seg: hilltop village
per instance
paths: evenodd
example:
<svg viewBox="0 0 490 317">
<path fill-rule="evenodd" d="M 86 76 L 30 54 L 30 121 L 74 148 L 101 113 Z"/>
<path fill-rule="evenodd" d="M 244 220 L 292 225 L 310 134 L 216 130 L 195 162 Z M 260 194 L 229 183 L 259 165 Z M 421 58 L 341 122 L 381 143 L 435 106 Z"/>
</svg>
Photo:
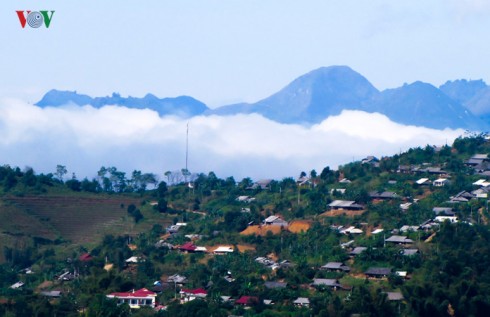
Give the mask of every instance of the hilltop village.
<svg viewBox="0 0 490 317">
<path fill-rule="evenodd" d="M 461 316 L 486 316 L 490 310 L 490 239 L 488 201 L 490 186 L 490 142 L 485 134 L 459 138 L 451 145 L 415 148 L 391 157 L 366 156 L 363 160 L 346 164 L 335 170 L 326 167 L 321 171 L 299 171 L 296 178 L 253 180 L 249 177 L 237 182 L 232 176 L 221 180 L 214 173 L 192 174 L 185 170 L 165 173 L 165 179 L 158 181 L 154 175 L 135 171 L 129 176 L 113 167 L 102 167 L 97 178 L 78 180 L 75 174 L 67 180 L 67 169 L 60 165 L 53 174 L 37 174 L 30 168 L 0 167 L 0 248 L 0 315 L 5 316 Z"/>
</svg>

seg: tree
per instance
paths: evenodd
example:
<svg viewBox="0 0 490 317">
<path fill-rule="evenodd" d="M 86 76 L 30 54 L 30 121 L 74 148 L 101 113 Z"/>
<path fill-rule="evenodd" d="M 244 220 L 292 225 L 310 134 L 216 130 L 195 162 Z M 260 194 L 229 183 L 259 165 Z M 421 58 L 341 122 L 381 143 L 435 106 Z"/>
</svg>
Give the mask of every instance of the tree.
<svg viewBox="0 0 490 317">
<path fill-rule="evenodd" d="M 56 170 L 55 174 L 60 182 L 63 183 L 63 176 L 68 173 L 67 172 L 66 166 L 57 164 L 59 165 L 56 166 Z"/>
</svg>

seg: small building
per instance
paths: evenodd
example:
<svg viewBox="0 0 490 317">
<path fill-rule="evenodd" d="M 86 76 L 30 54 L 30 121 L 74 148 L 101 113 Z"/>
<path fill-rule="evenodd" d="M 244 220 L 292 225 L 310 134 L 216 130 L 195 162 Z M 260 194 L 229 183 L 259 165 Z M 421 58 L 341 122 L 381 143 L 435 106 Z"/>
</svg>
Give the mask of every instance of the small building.
<svg viewBox="0 0 490 317">
<path fill-rule="evenodd" d="M 177 248 L 181 251 L 185 253 L 193 253 L 195 252 L 197 247 L 191 242 L 186 242 L 186 243 L 179 247 Z"/>
<path fill-rule="evenodd" d="M 403 226 L 398 230 L 403 233 L 406 232 L 415 232 L 419 230 L 420 226 L 409 225 L 405 225 Z"/>
<path fill-rule="evenodd" d="M 187 283 L 187 277 L 178 274 L 174 274 L 174 275 L 169 276 L 166 281 L 168 283 L 172 283 L 176 285 L 182 286 L 183 284 Z"/>
<path fill-rule="evenodd" d="M 137 309 L 144 306 L 155 308 L 156 304 L 155 300 L 157 295 L 156 293 L 149 290 L 145 288 L 143 288 L 136 291 L 126 292 L 117 292 L 107 295 L 107 298 L 113 299 L 117 299 L 117 303 L 120 304 L 126 303 L 132 308 Z"/>
<path fill-rule="evenodd" d="M 311 286 L 318 288 L 330 288 L 334 290 L 337 290 L 337 288 L 343 288 L 337 279 L 329 279 L 315 278 L 311 284 Z"/>
<path fill-rule="evenodd" d="M 402 301 L 404 298 L 402 293 L 400 292 L 386 292 L 387 298 L 390 301 Z"/>
<path fill-rule="evenodd" d="M 449 223 L 454 223 L 458 222 L 458 217 L 454 216 L 436 216 L 434 220 L 435 221 L 441 223 L 447 221 L 451 222 Z"/>
<path fill-rule="evenodd" d="M 419 253 L 419 250 L 417 249 L 405 249 L 401 251 L 401 254 L 404 256 L 411 256 L 415 255 Z"/>
<path fill-rule="evenodd" d="M 255 198 L 248 196 L 240 196 L 236 198 L 236 201 L 240 202 L 249 203 L 255 200 Z"/>
<path fill-rule="evenodd" d="M 350 272 L 350 267 L 341 262 L 328 262 L 328 263 L 320 267 L 321 270 L 324 270 L 332 272 Z"/>
<path fill-rule="evenodd" d="M 341 233 L 344 234 L 362 234 L 364 230 L 356 228 L 353 226 L 351 226 L 347 228 L 342 228 L 338 231 Z"/>
<path fill-rule="evenodd" d="M 20 281 L 10 286 L 10 289 L 18 289 L 25 285 L 26 284 Z"/>
<path fill-rule="evenodd" d="M 181 303 L 185 303 L 196 299 L 202 299 L 206 298 L 207 294 L 206 290 L 202 288 L 197 288 L 199 289 L 182 289 L 180 292 L 181 299 Z"/>
<path fill-rule="evenodd" d="M 241 296 L 237 301 L 236 299 L 235 304 L 245 306 L 252 306 L 257 304 L 258 302 L 259 304 L 259 298 L 255 296 Z"/>
<path fill-rule="evenodd" d="M 220 246 L 214 250 L 213 253 L 216 254 L 226 254 L 234 252 L 234 251 L 233 247 L 229 246 Z"/>
<path fill-rule="evenodd" d="M 437 179 L 433 182 L 433 186 L 436 187 L 442 187 L 447 185 L 451 183 L 450 182 L 448 179 L 444 178 L 438 178 L 440 179 Z"/>
<path fill-rule="evenodd" d="M 415 182 L 416 184 L 421 186 L 424 185 L 430 185 L 430 180 L 427 178 L 421 178 Z"/>
<path fill-rule="evenodd" d="M 304 297 L 298 297 L 297 299 L 293 301 L 293 304 L 298 307 L 309 307 L 310 303 L 309 299 Z"/>
<path fill-rule="evenodd" d="M 376 278 L 382 278 L 387 277 L 392 273 L 392 269 L 391 268 L 377 267 L 370 267 L 365 273 L 365 274 L 367 277 Z"/>
<path fill-rule="evenodd" d="M 264 220 L 264 225 L 270 225 L 287 227 L 288 225 L 288 223 L 284 220 L 278 216 L 273 215 L 268 217 Z"/>
<path fill-rule="evenodd" d="M 405 236 L 394 235 L 385 240 L 385 242 L 387 242 L 397 244 L 412 244 L 414 241 L 411 239 L 410 239 Z"/>
<path fill-rule="evenodd" d="M 390 200 L 398 198 L 398 196 L 396 193 L 388 191 L 381 192 L 373 191 L 374 192 L 370 192 L 369 195 L 371 199 L 380 200 Z"/>
<path fill-rule="evenodd" d="M 348 210 L 362 210 L 364 207 L 362 205 L 358 204 L 355 203 L 355 201 L 335 200 L 328 205 L 332 210 L 337 210 L 341 209 Z"/>
<path fill-rule="evenodd" d="M 265 287 L 269 289 L 283 289 L 287 287 L 287 283 L 285 282 L 267 281 L 264 284 Z"/>
<path fill-rule="evenodd" d="M 411 202 L 405 202 L 407 203 L 403 203 L 399 205 L 401 210 L 404 211 L 410 210 L 409 209 L 412 204 Z"/>
<path fill-rule="evenodd" d="M 44 291 L 40 292 L 40 295 L 51 298 L 60 298 L 62 293 L 60 290 L 53 290 L 49 291 Z"/>
<path fill-rule="evenodd" d="M 440 216 L 438 215 L 445 216 L 455 216 L 455 213 L 451 207 L 434 207 L 432 210 L 436 216 Z"/>
<path fill-rule="evenodd" d="M 79 256 L 79 261 L 84 262 L 88 262 L 92 260 L 93 259 L 91 255 L 89 253 L 85 253 Z"/>
<path fill-rule="evenodd" d="M 367 250 L 367 247 L 355 247 L 349 254 L 353 256 L 354 256 L 358 255 Z"/>
<path fill-rule="evenodd" d="M 368 164 L 372 165 L 376 167 L 379 167 L 379 159 L 377 157 L 373 156 L 367 156 L 367 157 L 362 159 L 361 162 L 361 164 Z"/>
</svg>

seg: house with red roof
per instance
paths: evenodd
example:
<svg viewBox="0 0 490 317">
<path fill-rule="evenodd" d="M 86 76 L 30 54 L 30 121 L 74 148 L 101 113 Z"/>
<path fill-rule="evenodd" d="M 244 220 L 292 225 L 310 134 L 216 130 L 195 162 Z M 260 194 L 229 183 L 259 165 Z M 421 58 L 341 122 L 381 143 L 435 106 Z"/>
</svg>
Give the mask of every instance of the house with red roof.
<svg viewBox="0 0 490 317">
<path fill-rule="evenodd" d="M 197 247 L 191 242 L 186 242 L 186 243 L 180 246 L 179 249 L 180 251 L 190 253 L 195 252 Z"/>
<path fill-rule="evenodd" d="M 87 262 L 92 260 L 93 259 L 91 255 L 89 253 L 85 253 L 79 256 L 79 260 L 82 262 Z"/>
<path fill-rule="evenodd" d="M 259 298 L 255 296 L 242 296 L 237 300 L 236 299 L 235 304 L 246 306 L 251 306 L 255 304 L 259 303 Z"/>
<path fill-rule="evenodd" d="M 138 290 L 134 290 L 130 292 L 118 292 L 112 293 L 106 296 L 111 299 L 117 299 L 118 305 L 126 303 L 132 308 L 136 309 L 145 306 L 155 308 L 157 302 L 155 301 L 157 294 L 145 288 L 143 288 Z"/>
<path fill-rule="evenodd" d="M 201 288 L 196 288 L 198 289 L 181 289 L 180 293 L 181 297 L 181 303 L 185 303 L 196 299 L 203 299 L 207 296 L 207 292 L 205 289 Z"/>
</svg>

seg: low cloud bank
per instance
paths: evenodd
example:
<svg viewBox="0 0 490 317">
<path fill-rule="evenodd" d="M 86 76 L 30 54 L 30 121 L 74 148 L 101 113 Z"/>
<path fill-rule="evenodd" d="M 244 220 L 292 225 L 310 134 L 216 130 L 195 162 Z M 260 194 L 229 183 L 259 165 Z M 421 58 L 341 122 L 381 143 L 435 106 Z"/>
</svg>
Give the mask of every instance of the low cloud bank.
<svg viewBox="0 0 490 317">
<path fill-rule="evenodd" d="M 136 169 L 157 174 L 162 180 L 165 171 L 179 170 L 185 166 L 187 124 L 189 124 L 189 171 L 206 173 L 213 171 L 220 177 L 234 176 L 238 180 L 247 177 L 257 180 L 263 178 L 279 179 L 315 169 L 319 172 L 326 166 L 336 169 L 340 165 L 371 155 L 380 156 L 392 155 L 416 146 L 451 144 L 454 139 L 462 134 L 463 130 L 437 130 L 394 123 L 381 114 L 371 114 L 360 111 L 344 111 L 338 116 L 330 117 L 319 124 L 308 128 L 297 125 L 287 125 L 274 122 L 254 114 L 250 115 L 195 117 L 189 120 L 173 117 L 159 117 L 155 111 L 130 109 L 124 107 L 108 106 L 98 109 L 88 106 L 80 107 L 68 105 L 60 108 L 40 108 L 18 100 L 4 99 L 0 101 L 0 163 L 23 168 L 27 166 L 44 173 L 54 172 L 57 164 L 66 165 L 70 176 L 73 171 L 79 179 L 94 177 L 101 166 L 113 166 L 128 173 Z"/>
</svg>

